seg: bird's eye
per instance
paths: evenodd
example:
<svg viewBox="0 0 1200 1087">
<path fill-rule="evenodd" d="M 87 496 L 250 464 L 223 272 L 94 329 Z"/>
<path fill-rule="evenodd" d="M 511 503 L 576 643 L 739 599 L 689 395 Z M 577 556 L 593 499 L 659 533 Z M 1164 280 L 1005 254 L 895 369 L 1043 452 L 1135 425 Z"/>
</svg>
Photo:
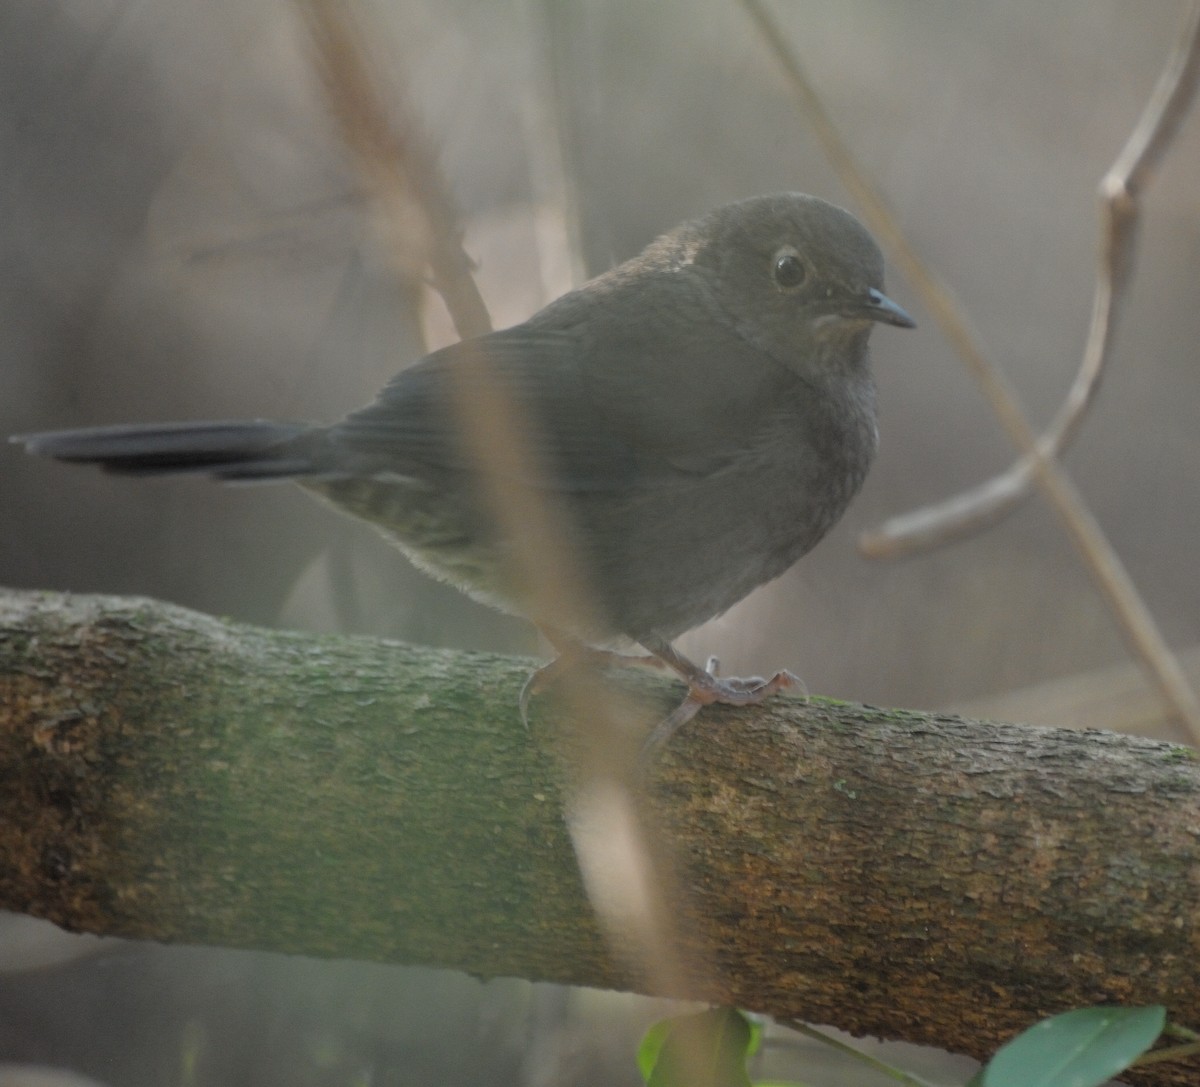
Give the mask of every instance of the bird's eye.
<svg viewBox="0 0 1200 1087">
<path fill-rule="evenodd" d="M 776 256 L 773 266 L 773 276 L 776 283 L 780 288 L 787 290 L 793 289 L 802 285 L 807 277 L 807 268 L 799 257 L 793 252 L 784 251 Z"/>
</svg>

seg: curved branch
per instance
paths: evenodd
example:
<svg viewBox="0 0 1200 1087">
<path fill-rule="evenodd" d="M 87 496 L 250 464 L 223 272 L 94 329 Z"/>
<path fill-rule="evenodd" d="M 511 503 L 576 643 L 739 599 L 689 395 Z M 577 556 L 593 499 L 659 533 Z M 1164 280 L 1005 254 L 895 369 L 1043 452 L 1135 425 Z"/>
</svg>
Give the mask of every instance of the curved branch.
<svg viewBox="0 0 1200 1087">
<path fill-rule="evenodd" d="M 1102 234 L 1089 329 L 1079 370 L 1057 414 L 1038 440 L 1039 455 L 1045 459 L 1058 458 L 1072 442 L 1098 390 L 1106 365 L 1127 282 L 1132 272 L 1139 212 L 1138 199 L 1151 171 L 1166 150 L 1195 95 L 1200 76 L 1200 4 L 1194 5 L 1152 95 L 1126 144 L 1098 187 Z M 1036 458 L 1026 453 L 1003 473 L 970 490 L 930 506 L 890 518 L 874 532 L 864 533 L 859 541 L 860 551 L 873 558 L 892 558 L 932 548 L 978 530 L 1004 517 L 1031 492 L 1037 471 Z"/>
<path fill-rule="evenodd" d="M 316 62 L 338 128 L 383 216 L 395 265 L 406 279 L 420 281 L 427 266 L 461 339 L 467 339 L 491 331 L 490 316 L 472 273 L 472 264 L 461 245 L 462 228 L 429 142 L 405 99 L 386 103 L 370 65 L 364 36 L 346 0 L 295 0 L 312 40 Z"/>
<path fill-rule="evenodd" d="M 856 162 L 775 21 L 767 13 L 761 0 L 740 0 L 780 64 L 808 120 L 841 180 L 855 197 L 866 220 L 888 254 L 919 294 L 964 363 L 975 377 L 1006 432 L 1029 463 L 1033 477 L 1059 517 L 1094 582 L 1114 614 L 1124 638 L 1176 716 L 1200 746 L 1200 704 L 1158 626 L 1116 552 L 1058 460 L 1046 456 L 1007 379 L 984 355 L 963 311 L 947 286 L 912 248 L 883 198 Z M 970 497 L 951 500 L 953 516 L 974 516 Z M 1003 484 L 993 482 L 983 488 L 1002 501 Z M 1162 141 L 1150 140 L 1149 145 L 1161 149 Z M 869 545 L 860 549 L 876 556 Z M 996 516 L 1004 511 L 997 505 Z"/>
<path fill-rule="evenodd" d="M 46 917 L 73 929 L 153 939 L 407 962 L 605 987 L 643 985 L 612 960 L 587 904 L 558 802 L 560 770 L 548 751 L 559 732 L 544 701 L 528 735 L 514 708 L 529 662 L 383 642 L 260 631 L 148 601 L 29 593 L 0 597 L 0 811 L 0 905 Z M 1165 1002 L 1182 1022 L 1200 1022 L 1200 981 L 1194 968 L 1200 937 L 1200 766 L 1186 748 L 1105 733 L 1046 730 L 842 704 L 783 700 L 750 711 L 704 710 L 652 770 L 647 811 L 675 856 L 686 897 L 679 921 L 705 970 L 677 981 L 676 994 L 980 1054 L 1040 1015 L 1082 1004 Z M 657 678 L 612 677 L 637 695 L 648 728 L 678 693 Z M 1180 1070 L 1154 1069 L 1140 1082 L 1173 1083 Z"/>
</svg>

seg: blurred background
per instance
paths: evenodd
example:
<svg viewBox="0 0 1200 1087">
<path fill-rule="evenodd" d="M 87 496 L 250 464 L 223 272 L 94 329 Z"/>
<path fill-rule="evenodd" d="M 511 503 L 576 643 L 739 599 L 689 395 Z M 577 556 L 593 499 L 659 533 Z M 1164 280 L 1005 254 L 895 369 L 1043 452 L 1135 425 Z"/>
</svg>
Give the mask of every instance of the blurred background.
<svg viewBox="0 0 1200 1087">
<path fill-rule="evenodd" d="M 394 372 L 454 336 L 437 297 L 403 275 L 334 126 L 295 5 L 276 0 L 3 0 L 0 32 L 0 434 L 104 423 L 255 416 L 331 420 L 366 401 Z M 362 0 L 382 87 L 420 120 L 458 205 L 481 287 L 498 328 L 521 320 L 575 282 L 634 254 L 657 234 L 726 200 L 794 188 L 851 206 L 750 21 L 733 0 Z M 1182 5 L 1066 0 L 1056 4 L 781 0 L 772 7 L 838 124 L 921 254 L 948 280 L 1039 427 L 1053 415 L 1080 361 L 1098 248 L 1095 189 L 1143 108 L 1181 21 Z M 906 284 L 893 275 L 888 292 L 918 318 L 918 331 L 874 333 L 882 448 L 864 491 L 842 523 L 800 566 L 680 642 L 696 658 L 719 653 L 728 673 L 797 670 L 815 694 L 924 709 L 958 708 L 1044 724 L 1100 724 L 1180 738 L 1127 655 L 1122 637 L 1047 505 L 1036 498 L 996 528 L 949 547 L 889 564 L 863 560 L 854 538 L 887 517 L 951 494 L 1007 466 L 1013 454 L 990 410 Z M 636 1036 L 661 1008 L 647 1002 L 421 971 L 148 946 L 70 945 L 14 920 L 0 984 L 0 1061 L 58 1066 L 109 1084 L 633 1084 Z M 421 576 L 368 528 L 334 515 L 292 487 L 222 488 L 196 481 L 133 482 L 32 459 L 0 443 L 0 586 L 146 595 L 261 624 L 382 634 L 430 644 L 537 653 L 531 630 Z M 1191 660 L 1200 641 L 1198 369 L 1200 358 L 1200 116 L 1190 116 L 1148 191 L 1130 300 L 1104 390 L 1066 462 L 1172 645 Z"/>
</svg>

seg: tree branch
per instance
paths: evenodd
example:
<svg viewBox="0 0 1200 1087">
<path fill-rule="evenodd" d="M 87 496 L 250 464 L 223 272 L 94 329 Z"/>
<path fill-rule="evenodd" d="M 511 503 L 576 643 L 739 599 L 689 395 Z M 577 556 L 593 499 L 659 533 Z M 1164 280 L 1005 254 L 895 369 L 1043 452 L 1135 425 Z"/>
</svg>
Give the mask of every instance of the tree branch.
<svg viewBox="0 0 1200 1087">
<path fill-rule="evenodd" d="M 634 984 L 609 957 L 581 886 L 560 809 L 551 707 L 544 701 L 528 735 L 514 708 L 529 662 L 358 639 L 255 630 L 147 600 L 14 593 L 0 597 L 0 813 L 0 906 L 47 917 L 71 929 L 143 938 L 414 963 L 608 988 Z M 705 709 L 652 770 L 648 804 L 687 884 L 680 926 L 708 968 L 677 994 L 981 1055 L 1040 1015 L 1087 1003 L 1166 1003 L 1180 1022 L 1200 1022 L 1196 903 L 1200 898 L 1200 768 L 1189 749 L 1108 733 L 1044 730 L 828 702 L 780 700 L 752 710 Z M 657 677 L 612 676 L 635 693 L 647 728 L 679 692 Z M 1196 1072 L 1155 1066 L 1137 1082 L 1182 1083 Z"/>
<path fill-rule="evenodd" d="M 1060 458 L 1077 434 L 1095 398 L 1111 352 L 1118 316 L 1125 302 L 1132 275 L 1142 192 L 1179 129 L 1200 84 L 1200 5 L 1193 2 L 1152 93 L 1125 145 L 1099 184 L 1101 238 L 1089 327 L 1081 362 L 1071 386 L 1051 423 L 1037 440 L 1042 457 Z M 1032 492 L 1036 458 L 1026 453 L 1004 472 L 967 491 L 932 505 L 890 518 L 879 528 L 860 537 L 860 552 L 871 557 L 895 557 L 932 548 L 985 527 L 1005 516 Z"/>
<path fill-rule="evenodd" d="M 1117 553 L 1064 468 L 1039 441 L 1006 377 L 985 355 L 952 291 L 911 246 L 883 197 L 856 162 L 781 29 L 759 0 L 740 0 L 781 67 L 807 119 L 843 183 L 853 195 L 866 222 L 879 239 L 885 252 L 922 298 L 952 346 L 978 382 L 1000 422 L 1023 457 L 1034 480 L 1059 517 L 1086 568 L 1110 608 L 1129 647 L 1196 744 L 1200 747 L 1200 704 L 1156 622 Z M 1196 27 L 1188 22 L 1160 87 L 1168 102 L 1178 100 L 1181 111 L 1190 99 L 1190 61 Z M 900 537 L 890 530 L 871 536 L 863 550 L 873 557 L 901 553 Z M 1160 153 L 1178 118 L 1173 108 L 1160 135 L 1148 140 L 1154 154 Z M 950 508 L 943 522 L 955 519 L 959 511 Z M 1135 133 L 1127 147 L 1141 147 Z M 962 508 L 976 508 L 971 499 Z"/>
</svg>

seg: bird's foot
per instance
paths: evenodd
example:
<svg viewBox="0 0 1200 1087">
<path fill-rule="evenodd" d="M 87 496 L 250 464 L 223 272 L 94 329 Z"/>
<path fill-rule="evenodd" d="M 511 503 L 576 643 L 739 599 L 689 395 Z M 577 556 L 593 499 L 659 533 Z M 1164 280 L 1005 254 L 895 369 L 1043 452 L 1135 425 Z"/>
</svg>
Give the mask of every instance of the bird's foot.
<svg viewBox="0 0 1200 1087">
<path fill-rule="evenodd" d="M 687 677 L 689 684 L 688 698 L 694 700 L 701 706 L 716 703 L 739 706 L 757 704 L 779 691 L 787 689 L 799 689 L 807 697 L 807 689 L 799 677 L 787 670 L 781 670 L 769 679 L 758 676 L 719 678 L 719 660 L 715 657 L 710 657 L 703 671 Z"/>
<path fill-rule="evenodd" d="M 807 698 L 807 690 L 802 679 L 783 669 L 771 677 L 721 677 L 718 657 L 709 657 L 703 669 L 680 653 L 664 639 L 649 636 L 641 642 L 650 653 L 644 655 L 630 654 L 589 646 L 557 631 L 551 632 L 542 629 L 559 653 L 558 657 L 532 672 L 521 689 L 518 702 L 521 720 L 529 730 L 529 708 L 533 697 L 545 691 L 571 669 L 581 665 L 597 669 L 611 667 L 643 667 L 670 668 L 687 683 L 687 695 L 677 708 L 658 722 L 643 746 L 640 761 L 645 764 L 649 756 L 661 749 L 681 727 L 690 721 L 704 706 L 716 703 L 737 706 L 758 704 L 782 690 L 798 690 Z"/>
<path fill-rule="evenodd" d="M 704 706 L 716 703 L 739 706 L 758 704 L 781 690 L 799 690 L 807 699 L 807 688 L 801 679 L 789 671 L 781 670 L 769 679 L 757 676 L 721 678 L 719 660 L 710 656 L 703 670 L 677 651 L 665 640 L 651 639 L 643 642 L 647 649 L 683 678 L 688 685 L 688 694 L 678 707 L 658 723 L 644 744 L 641 759 L 644 765 L 649 756 L 661 749 L 683 725 L 690 721 Z"/>
</svg>

